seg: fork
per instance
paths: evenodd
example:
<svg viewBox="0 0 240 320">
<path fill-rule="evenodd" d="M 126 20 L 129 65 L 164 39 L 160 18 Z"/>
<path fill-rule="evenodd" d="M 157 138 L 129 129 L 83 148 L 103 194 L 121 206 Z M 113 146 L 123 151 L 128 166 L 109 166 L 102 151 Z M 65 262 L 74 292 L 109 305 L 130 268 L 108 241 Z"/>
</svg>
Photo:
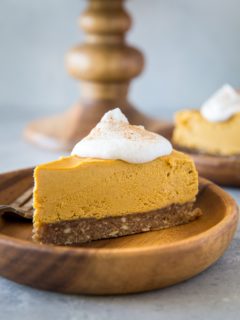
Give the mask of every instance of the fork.
<svg viewBox="0 0 240 320">
<path fill-rule="evenodd" d="M 0 205 L 0 216 L 3 216 L 4 214 L 8 214 L 8 213 L 14 216 L 21 217 L 27 219 L 32 219 L 33 215 L 32 197 L 33 195 L 33 187 L 32 187 L 28 189 L 12 202 L 10 204 L 6 205 Z"/>
</svg>

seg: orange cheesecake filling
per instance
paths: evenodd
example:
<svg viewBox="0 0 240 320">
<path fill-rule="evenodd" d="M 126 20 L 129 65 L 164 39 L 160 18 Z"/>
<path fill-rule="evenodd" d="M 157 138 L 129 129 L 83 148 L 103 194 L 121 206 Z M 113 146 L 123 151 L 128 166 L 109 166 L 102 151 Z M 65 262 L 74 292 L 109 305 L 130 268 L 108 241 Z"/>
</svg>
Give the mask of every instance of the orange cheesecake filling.
<svg viewBox="0 0 240 320">
<path fill-rule="evenodd" d="M 190 157 L 180 152 L 173 151 L 171 155 L 160 157 L 151 162 L 140 164 L 135 164 L 129 163 L 119 160 L 109 160 L 82 158 L 74 156 L 62 158 L 56 161 L 40 165 L 35 169 L 34 176 L 35 180 L 34 201 L 35 214 L 34 215 L 34 224 L 38 226 L 45 223 L 53 223 L 58 221 L 79 219 L 80 218 L 95 218 L 99 219 L 111 216 L 112 217 L 126 215 L 130 213 L 141 213 L 166 207 L 173 204 L 183 204 L 190 201 L 194 201 L 198 191 L 198 175 L 193 162 Z"/>
</svg>

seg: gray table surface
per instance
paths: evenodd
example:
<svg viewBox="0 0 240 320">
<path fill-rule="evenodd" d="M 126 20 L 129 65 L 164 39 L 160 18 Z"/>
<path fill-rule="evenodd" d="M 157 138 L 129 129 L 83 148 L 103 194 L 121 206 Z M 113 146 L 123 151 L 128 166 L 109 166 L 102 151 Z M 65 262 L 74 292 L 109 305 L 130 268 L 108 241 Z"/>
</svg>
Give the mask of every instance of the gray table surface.
<svg viewBox="0 0 240 320">
<path fill-rule="evenodd" d="M 81 319 L 144 319 L 181 319 L 185 320 L 192 319 L 240 319 L 240 230 L 238 230 L 230 247 L 219 261 L 206 271 L 194 278 L 172 287 L 148 293 L 120 296 L 112 296 L 106 297 L 66 295 L 41 291 L 19 285 L 0 277 L 0 319 L 6 320 L 19 319 L 31 320 L 44 319 L 72 320 Z M 20 114 L 6 115 L 0 119 L 0 172 L 36 165 L 40 162 L 56 159 L 59 154 L 39 149 L 26 143 L 20 137 L 23 128 L 27 117 Z M 227 189 L 240 204 L 240 190 Z"/>
</svg>

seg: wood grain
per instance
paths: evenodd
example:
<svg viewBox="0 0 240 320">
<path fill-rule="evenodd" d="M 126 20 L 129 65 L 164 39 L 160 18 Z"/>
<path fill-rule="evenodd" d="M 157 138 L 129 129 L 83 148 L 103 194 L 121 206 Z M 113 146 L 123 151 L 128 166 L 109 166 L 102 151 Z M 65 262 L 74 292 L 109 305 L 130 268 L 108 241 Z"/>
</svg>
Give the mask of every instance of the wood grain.
<svg viewBox="0 0 240 320">
<path fill-rule="evenodd" d="M 218 184 L 226 186 L 240 187 L 240 157 L 226 157 L 206 155 L 204 154 L 188 153 L 193 159 L 196 165 L 198 171 L 200 175 Z"/>
<path fill-rule="evenodd" d="M 63 247 L 37 244 L 32 242 L 31 238 L 32 232 L 32 224 L 21 220 L 7 219 L 0 218 L 0 275 L 19 283 L 46 290 L 69 293 L 100 294 L 121 294 L 146 291 L 165 287 L 188 279 L 209 267 L 223 254 L 230 242 L 236 229 L 238 217 L 238 211 L 236 203 L 227 193 L 209 181 L 201 179 L 201 190 L 198 196 L 197 204 L 203 211 L 203 216 L 198 220 L 188 224 L 166 230 L 151 232 L 109 240 L 97 241 L 77 247 Z M 0 175 L 0 203 L 10 203 L 15 197 L 33 184 L 32 169 L 26 169 Z"/>
</svg>

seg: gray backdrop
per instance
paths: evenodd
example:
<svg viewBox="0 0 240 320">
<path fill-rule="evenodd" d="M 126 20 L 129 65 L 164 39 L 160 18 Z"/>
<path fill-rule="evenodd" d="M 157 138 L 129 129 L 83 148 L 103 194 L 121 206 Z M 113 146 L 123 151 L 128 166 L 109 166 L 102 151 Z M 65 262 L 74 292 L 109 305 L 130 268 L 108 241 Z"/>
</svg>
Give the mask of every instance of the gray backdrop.
<svg viewBox="0 0 240 320">
<path fill-rule="evenodd" d="M 144 51 L 146 58 L 146 65 L 144 73 L 132 83 L 131 100 L 141 109 L 151 114 L 160 114 L 164 107 L 173 109 L 189 106 L 197 106 L 214 90 L 227 81 L 236 86 L 240 85 L 240 65 L 239 61 L 240 45 L 239 37 L 240 33 L 240 0 L 204 0 L 200 1 L 186 0 L 128 0 L 127 7 L 134 19 L 134 25 L 128 36 L 129 42 L 136 45 Z M 80 12 L 85 8 L 87 2 L 80 0 L 0 0 L 0 106 L 1 110 L 20 107 L 30 111 L 37 110 L 42 113 L 49 113 L 64 109 L 78 98 L 79 94 L 77 83 L 68 76 L 64 68 L 64 54 L 73 45 L 83 40 L 83 34 L 78 28 L 76 22 Z"/>
</svg>

